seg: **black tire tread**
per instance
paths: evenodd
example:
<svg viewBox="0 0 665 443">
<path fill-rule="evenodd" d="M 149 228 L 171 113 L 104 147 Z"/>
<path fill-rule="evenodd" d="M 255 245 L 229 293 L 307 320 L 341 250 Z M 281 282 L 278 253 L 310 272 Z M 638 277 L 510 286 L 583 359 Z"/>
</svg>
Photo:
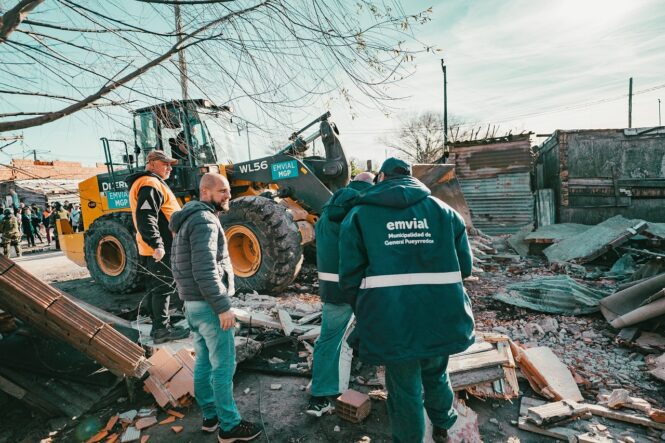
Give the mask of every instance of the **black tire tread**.
<svg viewBox="0 0 665 443">
<path fill-rule="evenodd" d="M 143 274 L 139 268 L 141 259 L 138 253 L 138 249 L 134 239 L 135 230 L 131 214 L 127 212 L 114 212 L 102 216 L 96 219 L 85 233 L 84 247 L 86 264 L 92 278 L 106 289 L 114 293 L 128 293 L 135 292 L 143 287 Z M 103 273 L 99 267 L 95 258 L 97 243 L 90 240 L 99 232 L 116 233 L 120 236 L 124 235 L 118 229 L 124 229 L 129 236 L 131 241 L 121 241 L 125 249 L 127 258 L 125 271 L 119 277 L 111 277 Z"/>
<path fill-rule="evenodd" d="M 286 207 L 268 198 L 259 196 L 238 197 L 230 202 L 231 209 L 220 218 L 225 229 L 240 224 L 250 228 L 257 236 L 261 244 L 262 263 L 255 275 L 248 278 L 236 277 L 236 288 L 240 291 L 255 291 L 271 294 L 277 294 L 283 292 L 299 273 L 303 258 L 300 232 L 291 214 Z"/>
</svg>

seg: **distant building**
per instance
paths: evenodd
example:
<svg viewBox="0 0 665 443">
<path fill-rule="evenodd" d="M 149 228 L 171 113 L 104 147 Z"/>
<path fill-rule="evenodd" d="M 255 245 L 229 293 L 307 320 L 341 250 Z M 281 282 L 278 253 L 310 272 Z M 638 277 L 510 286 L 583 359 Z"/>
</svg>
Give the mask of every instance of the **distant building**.
<svg viewBox="0 0 665 443">
<path fill-rule="evenodd" d="M 22 159 L 14 159 L 6 166 L 0 165 L 0 198 L 6 196 L 11 188 L 15 188 L 21 200 L 28 205 L 35 203 L 42 207 L 46 202 L 65 201 L 72 203 L 79 203 L 78 188 L 79 182 L 94 175 L 107 172 L 106 165 L 99 163 L 93 167 L 82 166 L 80 162 L 54 161 L 38 161 Z"/>
</svg>

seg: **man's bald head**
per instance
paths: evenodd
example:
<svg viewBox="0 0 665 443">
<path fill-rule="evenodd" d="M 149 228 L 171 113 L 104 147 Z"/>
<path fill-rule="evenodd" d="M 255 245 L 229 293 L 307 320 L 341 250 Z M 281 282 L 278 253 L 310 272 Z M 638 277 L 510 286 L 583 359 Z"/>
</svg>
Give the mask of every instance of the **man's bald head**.
<svg viewBox="0 0 665 443">
<path fill-rule="evenodd" d="M 375 175 L 370 172 L 361 172 L 354 177 L 353 181 L 360 181 L 368 183 L 373 184 Z"/>
<path fill-rule="evenodd" d="M 223 175 L 216 173 L 207 173 L 202 176 L 199 186 L 200 196 L 200 201 L 212 204 L 216 210 L 220 210 L 229 211 L 229 201 L 231 196 L 229 182 Z"/>
</svg>

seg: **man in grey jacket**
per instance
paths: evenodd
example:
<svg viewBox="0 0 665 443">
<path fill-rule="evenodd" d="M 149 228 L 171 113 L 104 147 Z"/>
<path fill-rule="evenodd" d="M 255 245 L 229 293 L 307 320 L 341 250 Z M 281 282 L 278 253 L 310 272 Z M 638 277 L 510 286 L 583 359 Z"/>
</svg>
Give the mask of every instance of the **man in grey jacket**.
<svg viewBox="0 0 665 443">
<path fill-rule="evenodd" d="M 194 372 L 195 398 L 203 413 L 203 431 L 214 432 L 219 428 L 218 441 L 222 443 L 251 440 L 260 434 L 261 430 L 254 424 L 241 419 L 233 397 L 233 377 L 235 369 L 234 322 L 235 318 L 231 309 L 229 297 L 234 294 L 233 273 L 224 232 L 217 213 L 229 209 L 230 189 L 227 179 L 219 174 L 207 173 L 200 180 L 200 200 L 189 202 L 171 217 L 170 228 L 175 234 L 172 246 L 171 266 L 179 295 L 184 302 L 185 314 L 193 334 L 196 357 Z"/>
</svg>

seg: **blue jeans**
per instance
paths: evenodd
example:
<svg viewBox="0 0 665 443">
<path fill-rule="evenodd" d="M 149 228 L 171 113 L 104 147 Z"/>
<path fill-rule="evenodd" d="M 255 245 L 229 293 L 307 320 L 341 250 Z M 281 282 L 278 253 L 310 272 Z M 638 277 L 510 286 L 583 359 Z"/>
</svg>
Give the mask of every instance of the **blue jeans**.
<svg viewBox="0 0 665 443">
<path fill-rule="evenodd" d="M 396 363 L 386 364 L 386 381 L 388 393 L 387 409 L 391 422 L 394 443 L 420 443 L 424 440 L 425 427 L 423 405 L 433 425 L 440 428 L 451 429 L 457 418 L 457 414 L 453 407 L 454 394 L 447 374 L 448 356 Z"/>
<path fill-rule="evenodd" d="M 351 306 L 347 304 L 341 304 L 323 303 L 321 333 L 315 344 L 313 358 L 311 395 L 316 396 L 328 396 L 340 394 L 339 379 L 339 365 L 342 342 L 345 332 L 353 313 Z"/>
<path fill-rule="evenodd" d="M 193 335 L 196 355 L 194 371 L 194 387 L 196 400 L 205 418 L 219 417 L 221 430 L 229 431 L 240 423 L 241 417 L 233 397 L 233 377 L 235 370 L 235 355 L 234 328 L 225 331 L 221 329 L 219 318 L 206 301 L 184 301 L 184 308 L 186 317 Z"/>
</svg>

